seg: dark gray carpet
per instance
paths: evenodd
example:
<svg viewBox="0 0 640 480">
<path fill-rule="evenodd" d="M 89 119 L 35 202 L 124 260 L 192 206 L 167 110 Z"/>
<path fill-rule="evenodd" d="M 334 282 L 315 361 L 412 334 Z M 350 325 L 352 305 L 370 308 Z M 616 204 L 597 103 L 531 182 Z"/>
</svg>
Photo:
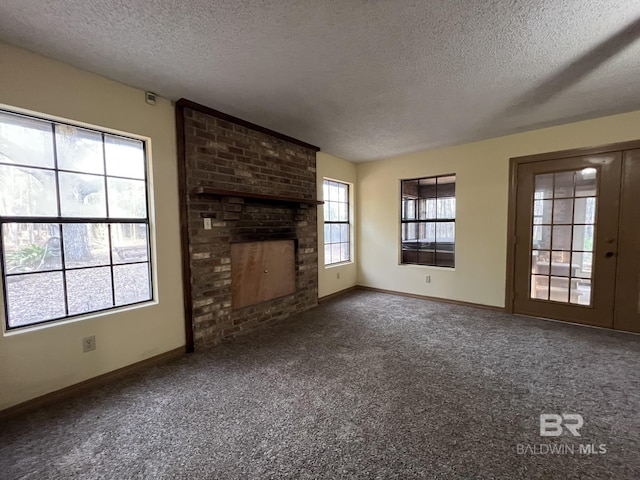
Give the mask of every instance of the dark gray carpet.
<svg viewBox="0 0 640 480">
<path fill-rule="evenodd" d="M 93 478 L 118 479 L 173 479 L 194 478 L 245 479 L 378 478 L 382 479 L 449 478 L 640 479 L 640 340 L 637 336 L 383 294 L 359 291 L 344 295 L 281 324 L 161 366 L 151 368 L 77 398 L 0 424 L 0 478 L 5 479 Z M 538 421 L 540 413 L 579 413 L 585 418 L 580 436 L 540 437 Z M 564 448 L 565 454 L 518 454 L 518 444 L 542 450 L 541 444 Z M 604 454 L 580 454 L 578 444 L 606 445 Z"/>
</svg>

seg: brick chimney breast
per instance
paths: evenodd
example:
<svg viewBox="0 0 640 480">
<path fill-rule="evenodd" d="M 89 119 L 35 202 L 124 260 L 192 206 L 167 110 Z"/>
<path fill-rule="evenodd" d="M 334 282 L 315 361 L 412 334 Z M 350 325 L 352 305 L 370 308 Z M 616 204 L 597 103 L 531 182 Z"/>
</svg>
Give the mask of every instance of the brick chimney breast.
<svg viewBox="0 0 640 480">
<path fill-rule="evenodd" d="M 316 150 L 286 140 L 191 108 L 184 108 L 184 149 L 189 258 L 193 336 L 196 347 L 218 343 L 225 338 L 257 328 L 267 322 L 273 322 L 317 305 L 318 269 L 316 207 L 312 204 L 316 197 Z M 240 308 L 234 308 L 232 282 L 233 277 L 231 257 L 232 243 L 290 240 L 294 245 L 295 292 L 280 297 Z M 228 193 L 224 194 L 202 194 L 203 189 Z M 250 196 L 277 197 L 267 200 Z M 298 203 L 295 199 L 308 200 L 308 203 Z"/>
</svg>

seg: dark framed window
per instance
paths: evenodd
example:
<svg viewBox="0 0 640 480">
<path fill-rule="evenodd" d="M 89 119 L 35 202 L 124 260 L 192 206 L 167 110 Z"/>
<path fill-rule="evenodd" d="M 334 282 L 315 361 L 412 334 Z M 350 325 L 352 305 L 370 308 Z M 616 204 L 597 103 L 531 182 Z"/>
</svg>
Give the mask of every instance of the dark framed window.
<svg viewBox="0 0 640 480">
<path fill-rule="evenodd" d="M 455 267 L 455 212 L 456 208 L 455 187 L 456 174 L 405 180 L 401 180 L 401 263 L 447 267 Z"/>
<path fill-rule="evenodd" d="M 349 184 L 325 179 L 323 183 L 324 215 L 324 235 L 325 257 L 325 265 L 329 265 L 346 262 L 350 261 L 351 243 L 349 204 Z"/>
<path fill-rule="evenodd" d="M 150 247 L 147 165 L 144 141 L 91 129 L 0 110 L 0 247 L 6 327 L 12 329 L 148 301 L 153 298 Z"/>
</svg>

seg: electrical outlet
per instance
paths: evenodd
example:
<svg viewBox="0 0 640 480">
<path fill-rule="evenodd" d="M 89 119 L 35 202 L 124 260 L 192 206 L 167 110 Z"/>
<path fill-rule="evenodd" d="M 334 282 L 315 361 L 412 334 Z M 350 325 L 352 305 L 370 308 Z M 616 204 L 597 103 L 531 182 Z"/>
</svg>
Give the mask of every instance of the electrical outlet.
<svg viewBox="0 0 640 480">
<path fill-rule="evenodd" d="M 212 226 L 211 218 L 204 218 L 204 229 L 209 230 L 213 227 Z"/>
<path fill-rule="evenodd" d="M 82 339 L 83 351 L 84 353 L 95 350 L 96 348 L 96 343 L 95 336 L 89 336 L 91 337 L 86 337 Z"/>
<path fill-rule="evenodd" d="M 431 276 L 429 275 L 425 275 L 425 283 L 431 283 Z"/>
</svg>

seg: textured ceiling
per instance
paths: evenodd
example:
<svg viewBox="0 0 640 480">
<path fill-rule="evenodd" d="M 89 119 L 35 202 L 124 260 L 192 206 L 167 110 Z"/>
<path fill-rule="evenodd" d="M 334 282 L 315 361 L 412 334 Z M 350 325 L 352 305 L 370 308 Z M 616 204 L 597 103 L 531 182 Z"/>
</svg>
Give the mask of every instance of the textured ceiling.
<svg viewBox="0 0 640 480">
<path fill-rule="evenodd" d="M 321 0 L 219 0 L 1 0 L 0 5 L 0 40 L 22 47 L 175 100 L 183 97 L 322 147 L 324 151 L 354 161 L 374 159 L 640 108 L 640 2 L 636 0 Z"/>
</svg>

